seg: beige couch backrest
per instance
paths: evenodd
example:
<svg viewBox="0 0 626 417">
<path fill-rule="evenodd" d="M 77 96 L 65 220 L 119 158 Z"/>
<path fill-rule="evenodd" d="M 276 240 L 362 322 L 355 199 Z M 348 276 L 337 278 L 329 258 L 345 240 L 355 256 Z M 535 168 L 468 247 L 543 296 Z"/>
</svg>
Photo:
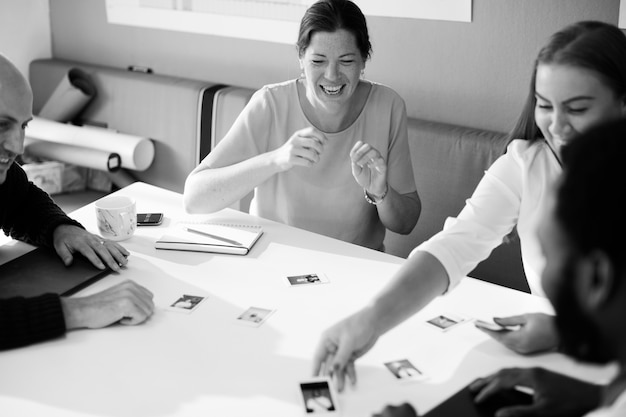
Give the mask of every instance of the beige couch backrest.
<svg viewBox="0 0 626 417">
<path fill-rule="evenodd" d="M 507 138 L 505 134 L 453 125 L 410 118 L 408 122 L 410 151 L 416 184 L 422 203 L 422 212 L 416 227 L 410 235 L 402 236 L 388 231 L 385 243 L 387 252 L 403 257 L 407 256 L 412 249 L 441 230 L 447 217 L 456 216 L 464 206 L 466 199 L 470 197 L 486 169 L 506 150 Z M 481 263 L 470 275 L 488 281 L 518 289 L 528 291 L 521 264 L 519 242 L 515 240 L 511 243 L 502 245 L 493 252 L 488 260 Z"/>
</svg>

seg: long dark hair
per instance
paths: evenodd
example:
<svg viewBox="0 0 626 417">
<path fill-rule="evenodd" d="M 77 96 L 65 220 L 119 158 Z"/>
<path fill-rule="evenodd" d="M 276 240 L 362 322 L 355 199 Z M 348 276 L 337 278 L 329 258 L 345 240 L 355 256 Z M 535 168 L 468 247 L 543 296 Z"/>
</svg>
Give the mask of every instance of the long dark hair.
<svg viewBox="0 0 626 417">
<path fill-rule="evenodd" d="M 349 0 L 320 0 L 309 7 L 302 18 L 300 26 L 298 39 L 296 45 L 299 56 L 302 57 L 307 47 L 309 46 L 312 35 L 316 32 L 334 32 L 340 29 L 346 30 L 354 35 L 358 49 L 364 61 L 370 57 L 372 50 L 365 17 L 357 5 Z"/>
<path fill-rule="evenodd" d="M 622 31 L 615 26 L 607 23 L 595 21 L 582 21 L 566 27 L 552 36 L 549 41 L 540 51 L 535 61 L 531 78 L 529 93 L 521 114 L 509 137 L 510 140 L 517 139 L 535 140 L 544 137 L 536 124 L 534 115 L 536 103 L 535 91 L 536 73 L 539 64 L 551 64 L 568 65 L 583 68 L 594 71 L 607 86 L 614 91 L 617 97 L 626 97 L 626 37 Z"/>
</svg>

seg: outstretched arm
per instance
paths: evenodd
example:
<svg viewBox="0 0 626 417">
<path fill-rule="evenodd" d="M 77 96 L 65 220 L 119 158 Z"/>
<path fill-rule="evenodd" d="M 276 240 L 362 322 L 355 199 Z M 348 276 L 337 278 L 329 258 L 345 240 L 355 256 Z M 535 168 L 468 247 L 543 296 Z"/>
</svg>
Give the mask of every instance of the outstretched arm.
<svg viewBox="0 0 626 417">
<path fill-rule="evenodd" d="M 366 307 L 336 324 L 324 332 L 315 353 L 313 367 L 313 374 L 333 375 L 336 379 L 338 391 L 342 391 L 345 385 L 345 378 L 348 377 L 352 384 L 356 383 L 356 374 L 353 362 L 368 351 L 380 336 L 420 310 L 436 297 L 446 290 L 449 280 L 444 267 L 436 258 L 427 252 L 416 251 L 403 265 L 386 288 Z"/>
</svg>

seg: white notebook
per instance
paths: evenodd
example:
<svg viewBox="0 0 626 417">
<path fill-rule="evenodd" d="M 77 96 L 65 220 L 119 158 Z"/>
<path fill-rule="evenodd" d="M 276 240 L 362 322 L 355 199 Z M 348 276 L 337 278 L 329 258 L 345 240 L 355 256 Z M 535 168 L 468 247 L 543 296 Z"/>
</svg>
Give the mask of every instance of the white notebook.
<svg viewBox="0 0 626 417">
<path fill-rule="evenodd" d="M 158 239 L 155 243 L 156 249 L 192 251 L 244 255 L 248 254 L 250 250 L 263 233 L 261 226 L 253 225 L 221 224 L 193 223 L 186 224 L 184 223 L 176 226 Z"/>
</svg>

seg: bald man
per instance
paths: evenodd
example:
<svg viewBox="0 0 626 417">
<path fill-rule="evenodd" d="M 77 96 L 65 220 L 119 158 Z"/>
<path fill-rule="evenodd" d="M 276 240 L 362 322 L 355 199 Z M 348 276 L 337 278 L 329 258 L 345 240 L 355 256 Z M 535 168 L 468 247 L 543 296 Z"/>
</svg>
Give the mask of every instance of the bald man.
<svg viewBox="0 0 626 417">
<path fill-rule="evenodd" d="M 74 253 L 80 253 L 100 269 L 110 268 L 116 272 L 126 265 L 129 252 L 120 245 L 88 232 L 80 224 L 66 215 L 45 192 L 29 182 L 25 173 L 15 160 L 24 150 L 24 131 L 32 116 L 33 93 L 28 83 L 12 62 L 0 54 L 0 226 L 6 235 L 28 243 L 53 249 L 65 265 L 71 264 Z M 154 307 L 151 292 L 129 280 L 100 293 L 84 298 L 64 298 L 54 294 L 46 294 L 39 297 L 3 299 L 0 293 L 0 349 L 12 348 L 60 336 L 68 330 L 82 327 L 99 328 L 118 322 L 122 324 L 137 324 L 143 322 L 152 314 Z"/>
</svg>

